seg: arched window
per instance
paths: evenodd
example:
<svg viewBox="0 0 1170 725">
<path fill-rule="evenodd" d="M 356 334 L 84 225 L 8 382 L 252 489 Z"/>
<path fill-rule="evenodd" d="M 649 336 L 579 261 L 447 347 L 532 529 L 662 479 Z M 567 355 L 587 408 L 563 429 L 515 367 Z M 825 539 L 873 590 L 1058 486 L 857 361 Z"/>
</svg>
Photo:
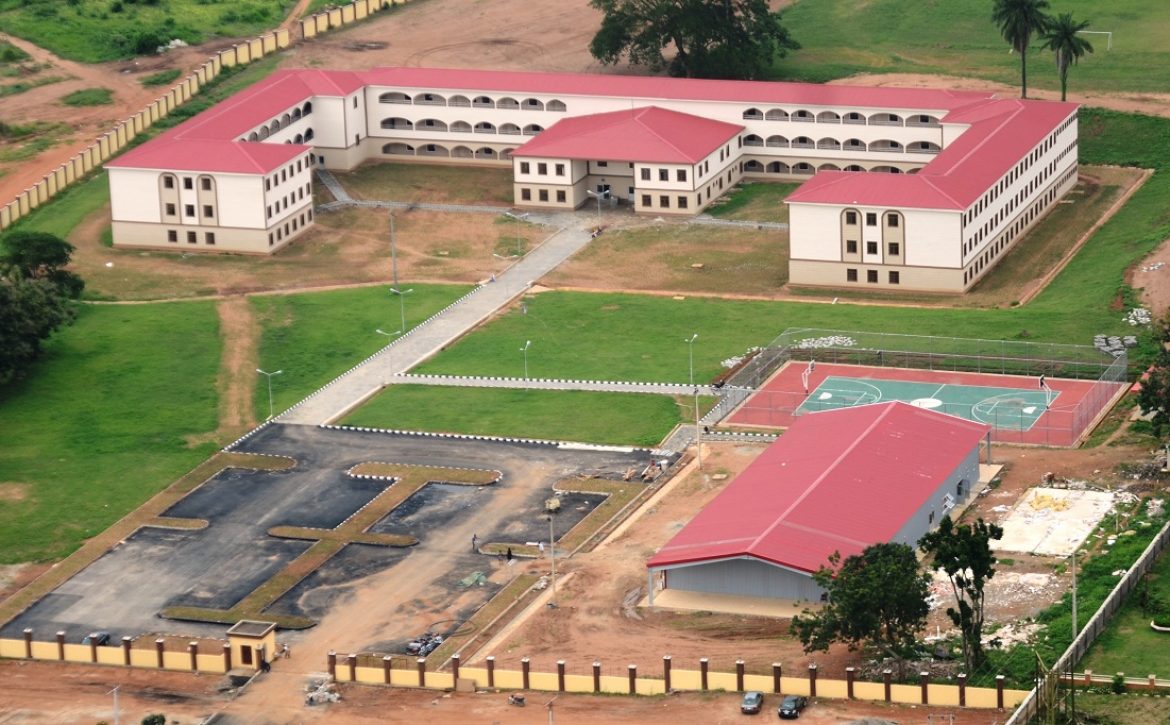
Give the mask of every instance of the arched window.
<svg viewBox="0 0 1170 725">
<path fill-rule="evenodd" d="M 813 174 L 815 170 L 813 166 L 806 162 L 800 162 L 792 166 L 792 172 L 796 174 L 809 175 Z"/>
<path fill-rule="evenodd" d="M 252 142 L 256 142 L 260 140 L 259 133 L 255 131 L 249 134 L 248 141 Z"/>
<path fill-rule="evenodd" d="M 312 128 L 307 128 L 304 134 L 304 140 L 306 143 L 314 138 L 314 132 Z"/>
<path fill-rule="evenodd" d="M 273 120 L 269 126 L 270 134 L 275 133 L 280 130 L 281 126 L 279 120 Z"/>
<path fill-rule="evenodd" d="M 437 144 L 425 144 L 417 149 L 417 156 L 431 156 L 448 157 L 450 154 L 449 150 L 444 146 Z"/>
<path fill-rule="evenodd" d="M 288 113 L 284 113 L 281 119 L 281 127 L 286 127 L 292 122 L 292 116 Z"/>
<path fill-rule="evenodd" d="M 294 141 L 297 144 L 302 144 L 304 139 L 303 134 L 299 133 L 295 136 Z"/>
<path fill-rule="evenodd" d="M 410 96 L 401 92 L 387 92 L 381 94 L 379 97 L 379 102 L 383 103 L 406 104 L 411 104 L 412 100 Z"/>
<path fill-rule="evenodd" d="M 815 144 L 811 138 L 803 136 L 799 136 L 792 140 L 791 145 L 792 148 L 814 148 Z"/>
<path fill-rule="evenodd" d="M 749 160 L 744 164 L 743 171 L 749 173 L 760 173 L 764 172 L 764 166 L 759 161 L 753 160 Z"/>
<path fill-rule="evenodd" d="M 818 123 L 832 123 L 834 124 L 841 123 L 841 116 L 832 111 L 823 111 L 818 114 L 816 119 Z"/>
<path fill-rule="evenodd" d="M 540 111 L 544 110 L 544 104 L 536 98 L 525 98 L 521 106 L 523 110 L 535 110 Z"/>
<path fill-rule="evenodd" d="M 481 133 L 496 134 L 496 128 L 492 123 L 484 121 L 476 123 L 474 130 L 475 133 Z"/>
<path fill-rule="evenodd" d="M 268 138 L 270 134 L 267 126 L 260 128 L 258 137 L 260 141 Z"/>
<path fill-rule="evenodd" d="M 902 145 L 897 141 L 890 139 L 880 139 L 869 144 L 869 151 L 874 152 L 902 152 Z"/>
<path fill-rule="evenodd" d="M 495 150 L 489 147 L 482 147 L 475 152 L 476 158 L 487 159 L 496 159 L 497 155 Z"/>
<path fill-rule="evenodd" d="M 413 130 L 414 126 L 410 120 L 399 117 L 390 117 L 382 120 L 380 125 L 382 129 L 401 130 Z"/>
<path fill-rule="evenodd" d="M 768 136 L 766 140 L 766 146 L 773 147 L 785 148 L 789 146 L 789 141 L 786 137 L 779 135 Z"/>
<path fill-rule="evenodd" d="M 807 110 L 801 109 L 794 112 L 790 115 L 790 120 L 794 122 L 814 122 L 815 119 L 814 114 Z"/>
<path fill-rule="evenodd" d="M 845 114 L 842 120 L 844 124 L 866 125 L 866 118 L 863 114 L 856 112 L 850 112 Z"/>
<path fill-rule="evenodd" d="M 549 101 L 546 106 L 546 110 L 552 112 L 567 112 L 566 104 L 559 100 L 554 99 Z"/>
<path fill-rule="evenodd" d="M 294 121 L 299 119 L 302 117 L 302 113 L 300 107 L 296 107 L 292 112 L 292 118 Z"/>
<path fill-rule="evenodd" d="M 941 149 L 938 144 L 928 141 L 917 141 L 915 142 L 911 142 L 907 147 L 907 151 L 913 153 L 927 153 L 931 154 L 938 153 Z"/>
<path fill-rule="evenodd" d="M 818 171 L 837 171 L 841 168 L 834 164 L 830 163 L 826 163 L 818 167 Z"/>
<path fill-rule="evenodd" d="M 764 141 L 760 136 L 753 134 L 749 134 L 743 138 L 743 144 L 746 146 L 759 147 L 764 146 Z"/>
<path fill-rule="evenodd" d="M 862 172 L 866 170 L 859 165 L 849 165 L 844 168 L 843 171 L 854 172 Z"/>
<path fill-rule="evenodd" d="M 309 115 L 312 111 L 312 102 L 306 102 L 302 107 L 302 115 Z"/>
<path fill-rule="evenodd" d="M 450 126 L 450 131 L 454 133 L 472 133 L 472 128 L 471 124 L 464 121 L 453 121 Z"/>
<path fill-rule="evenodd" d="M 538 134 L 544 130 L 543 127 L 537 124 L 529 124 L 524 127 L 523 131 L 523 135 L 528 135 L 533 136 Z"/>
<path fill-rule="evenodd" d="M 519 109 L 519 103 L 514 99 L 509 97 L 505 97 L 497 101 L 496 107 L 502 109 Z"/>
<path fill-rule="evenodd" d="M 441 120 L 428 118 L 429 119 L 423 119 L 415 123 L 415 130 L 420 130 L 446 132 L 448 129 L 447 124 Z"/>
<path fill-rule="evenodd" d="M 789 118 L 789 114 L 782 109 L 776 108 L 768 110 L 765 114 L 765 120 L 770 121 L 787 121 Z"/>
<path fill-rule="evenodd" d="M 415 148 L 405 143 L 390 143 L 384 145 L 382 149 L 382 153 L 388 155 L 415 155 Z"/>
<path fill-rule="evenodd" d="M 465 146 L 457 146 L 452 149 L 451 156 L 457 158 L 473 158 L 474 154 L 472 150 Z"/>
<path fill-rule="evenodd" d="M 764 114 L 758 108 L 749 108 L 743 112 L 742 117 L 745 120 L 764 120 Z"/>
<path fill-rule="evenodd" d="M 470 107 L 470 101 L 466 96 L 458 95 L 454 95 L 448 99 L 447 105 L 451 107 Z"/>
<path fill-rule="evenodd" d="M 841 143 L 835 139 L 826 137 L 821 139 L 817 143 L 817 148 L 821 150 L 841 150 Z"/>
<path fill-rule="evenodd" d="M 500 126 L 499 131 L 500 134 L 511 135 L 520 135 L 521 131 L 520 127 L 511 123 L 505 123 Z"/>
<path fill-rule="evenodd" d="M 480 96 L 473 99 L 472 106 L 476 108 L 494 108 L 495 104 L 493 100 L 486 96 Z"/>
<path fill-rule="evenodd" d="M 429 93 L 420 93 L 415 96 L 413 100 L 415 105 L 423 105 L 446 106 L 446 98 L 440 95 Z"/>
<path fill-rule="evenodd" d="M 867 144 L 859 139 L 853 138 L 846 140 L 842 145 L 843 149 L 847 150 L 866 151 L 867 149 Z"/>
<path fill-rule="evenodd" d="M 784 174 L 788 174 L 791 172 L 789 165 L 783 162 L 775 161 L 769 163 L 766 168 L 767 173 Z"/>
</svg>

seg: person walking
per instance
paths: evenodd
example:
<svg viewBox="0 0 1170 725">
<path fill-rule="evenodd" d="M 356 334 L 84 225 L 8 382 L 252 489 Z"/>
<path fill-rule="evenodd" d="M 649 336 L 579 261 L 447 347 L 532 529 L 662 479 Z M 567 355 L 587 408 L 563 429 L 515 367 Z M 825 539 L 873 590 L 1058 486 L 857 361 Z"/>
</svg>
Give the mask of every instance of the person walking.
<svg viewBox="0 0 1170 725">
<path fill-rule="evenodd" d="M 506 559 L 510 566 L 514 558 L 513 552 L 511 548 L 512 547 L 508 547 L 506 553 Z"/>
<path fill-rule="evenodd" d="M 478 538 L 477 534 L 473 534 L 471 545 L 473 552 L 478 552 Z"/>
<path fill-rule="evenodd" d="M 538 548 L 541 559 L 544 557 L 545 549 L 545 545 L 543 541 L 539 541 L 538 544 Z"/>
</svg>

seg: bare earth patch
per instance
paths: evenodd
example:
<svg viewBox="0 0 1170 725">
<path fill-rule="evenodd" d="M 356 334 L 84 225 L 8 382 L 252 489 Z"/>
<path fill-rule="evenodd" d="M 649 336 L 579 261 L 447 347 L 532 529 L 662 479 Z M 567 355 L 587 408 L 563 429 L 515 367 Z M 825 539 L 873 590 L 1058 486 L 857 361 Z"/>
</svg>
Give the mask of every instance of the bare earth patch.
<svg viewBox="0 0 1170 725">
<path fill-rule="evenodd" d="M 0 482 L 0 502 L 7 503 L 17 503 L 27 500 L 30 485 L 25 483 L 13 482 Z"/>
<path fill-rule="evenodd" d="M 1170 312 L 1170 239 L 1168 239 L 1137 265 L 1127 272 L 1127 282 L 1133 287 L 1141 291 L 1141 298 L 1146 307 L 1154 314 L 1155 319 L 1160 319 Z"/>
</svg>

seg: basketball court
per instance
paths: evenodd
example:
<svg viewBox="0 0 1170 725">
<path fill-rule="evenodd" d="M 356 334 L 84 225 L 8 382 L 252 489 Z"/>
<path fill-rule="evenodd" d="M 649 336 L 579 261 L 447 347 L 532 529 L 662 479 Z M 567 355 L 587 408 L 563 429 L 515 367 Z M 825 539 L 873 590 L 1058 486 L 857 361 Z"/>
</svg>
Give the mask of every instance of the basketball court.
<svg viewBox="0 0 1170 725">
<path fill-rule="evenodd" d="M 790 359 L 723 421 L 726 425 L 745 427 L 786 428 L 796 416 L 822 411 L 895 400 L 993 426 L 993 436 L 997 441 L 1067 446 L 1074 445 L 1091 426 L 1080 421 L 1081 404 L 1096 384 L 1092 381 L 1034 376 L 867 366 Z"/>
</svg>

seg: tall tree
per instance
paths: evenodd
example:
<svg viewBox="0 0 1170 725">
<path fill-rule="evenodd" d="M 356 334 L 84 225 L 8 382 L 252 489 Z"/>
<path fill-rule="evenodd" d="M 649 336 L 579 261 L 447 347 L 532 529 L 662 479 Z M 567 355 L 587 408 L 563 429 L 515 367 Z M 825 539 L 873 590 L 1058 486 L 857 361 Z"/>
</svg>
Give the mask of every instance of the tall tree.
<svg viewBox="0 0 1170 725">
<path fill-rule="evenodd" d="M 604 13 L 603 21 L 590 46 L 591 54 L 603 63 L 615 64 L 625 57 L 632 63 L 645 65 L 654 70 L 667 69 L 672 76 L 751 79 L 764 76 L 775 59 L 800 46 L 780 23 L 780 13 L 771 11 L 766 0 L 590 0 L 592 6 Z M 663 51 L 673 45 L 674 55 L 669 60 Z"/>
<path fill-rule="evenodd" d="M 0 271 L 9 276 L 13 275 L 32 280 L 45 280 L 55 285 L 68 297 L 75 299 L 79 297 L 84 287 L 84 281 L 77 275 L 64 269 L 70 262 L 74 247 L 68 242 L 52 234 L 32 231 L 14 231 L 0 238 Z"/>
<path fill-rule="evenodd" d="M 1050 21 L 1040 37 L 1044 42 L 1042 47 L 1053 51 L 1061 85 L 1061 100 L 1065 102 L 1067 94 L 1067 79 L 1069 67 L 1075 64 L 1085 55 L 1094 52 L 1091 44 L 1078 34 L 1089 26 L 1089 21 L 1074 21 L 1070 13 L 1063 13 Z"/>
<path fill-rule="evenodd" d="M 842 561 L 838 551 L 829 558 L 830 567 L 822 567 L 813 577 L 828 594 L 827 603 L 818 611 L 808 611 L 793 619 L 792 626 L 807 652 L 827 650 L 833 642 L 844 642 L 852 649 L 869 645 L 898 660 L 906 659 L 916 647 L 916 636 L 925 624 L 929 608 L 927 603 L 929 575 L 921 570 L 913 549 L 899 542 L 870 545 L 860 554 L 851 556 Z"/>
<path fill-rule="evenodd" d="M 1019 55 L 1021 63 L 1021 98 L 1027 98 L 1027 51 L 1033 36 L 1044 31 L 1050 20 L 1045 11 L 1049 6 L 1048 0 L 995 0 L 992 19 L 999 29 L 1003 37 Z"/>
<path fill-rule="evenodd" d="M 70 323 L 76 312 L 54 284 L 42 279 L 27 279 L 17 276 L 0 276 L 0 385 L 21 376 L 27 368 L 40 354 L 43 342 L 60 326 Z"/>
<path fill-rule="evenodd" d="M 1148 414 L 1153 413 L 1151 421 L 1156 436 L 1164 436 L 1170 433 L 1170 348 L 1170 317 L 1160 323 L 1158 336 L 1159 350 L 1151 367 L 1141 381 L 1138 403 L 1142 411 Z"/>
<path fill-rule="evenodd" d="M 932 569 L 944 571 L 950 581 L 957 605 L 946 610 L 947 615 L 960 630 L 964 659 L 969 672 L 981 665 L 987 659 L 981 642 L 984 619 L 985 587 L 987 582 L 995 576 L 997 559 L 990 549 L 990 541 L 1003 538 L 1003 530 L 998 525 L 985 523 L 981 518 L 974 524 L 955 525 L 949 516 L 944 516 L 938 528 L 924 535 L 919 542 L 919 548 L 932 558 Z"/>
</svg>

